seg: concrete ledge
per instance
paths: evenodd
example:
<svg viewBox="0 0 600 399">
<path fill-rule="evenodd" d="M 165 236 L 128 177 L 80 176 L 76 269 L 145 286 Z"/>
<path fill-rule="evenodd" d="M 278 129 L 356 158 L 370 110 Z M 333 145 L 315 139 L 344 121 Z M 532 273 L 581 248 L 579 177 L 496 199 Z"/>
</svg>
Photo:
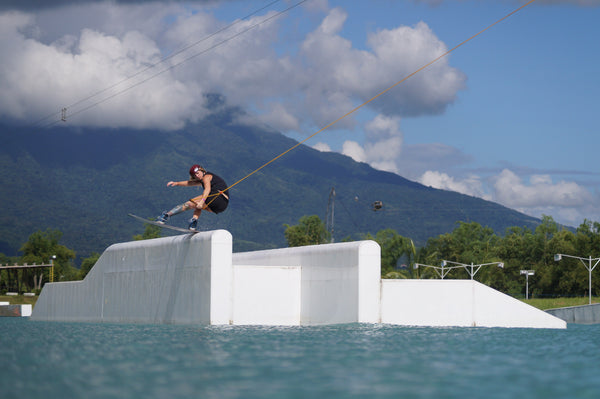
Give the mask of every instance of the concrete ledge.
<svg viewBox="0 0 600 399">
<path fill-rule="evenodd" d="M 592 305 L 587 305 L 549 309 L 546 312 L 563 320 L 568 323 L 581 324 L 600 324 L 600 304 L 590 304 Z"/>
</svg>

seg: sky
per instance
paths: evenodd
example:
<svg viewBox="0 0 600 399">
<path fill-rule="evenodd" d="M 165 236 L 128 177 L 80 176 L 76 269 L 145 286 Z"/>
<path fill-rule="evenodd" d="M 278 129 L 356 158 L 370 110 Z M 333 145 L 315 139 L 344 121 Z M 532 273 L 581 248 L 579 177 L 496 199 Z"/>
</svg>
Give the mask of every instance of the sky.
<svg viewBox="0 0 600 399">
<path fill-rule="evenodd" d="M 248 111 L 242 122 L 271 128 L 300 141 L 319 150 L 338 152 L 425 185 L 483 198 L 536 217 L 552 216 L 556 222 L 576 227 L 585 221 L 600 221 L 600 168 L 596 153 L 600 147 L 598 121 L 600 78 L 597 72 L 600 59 L 600 0 L 537 0 L 488 29 L 483 30 L 528 2 L 524 0 L 198 0 L 194 1 L 90 0 L 4 0 L 0 5 L 0 113 L 4 123 L 38 127 L 57 126 L 155 128 L 166 130 L 182 129 L 210 114 L 205 97 L 212 92 L 223 95 L 227 103 Z"/>
</svg>

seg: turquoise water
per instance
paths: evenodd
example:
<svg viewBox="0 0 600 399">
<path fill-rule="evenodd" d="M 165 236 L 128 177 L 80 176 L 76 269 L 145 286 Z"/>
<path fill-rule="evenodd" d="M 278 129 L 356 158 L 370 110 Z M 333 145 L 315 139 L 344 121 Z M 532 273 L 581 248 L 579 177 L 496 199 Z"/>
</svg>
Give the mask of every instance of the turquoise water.
<svg viewBox="0 0 600 399">
<path fill-rule="evenodd" d="M 25 318 L 0 318 L 0 398 L 350 398 L 600 398 L 600 325 L 570 325 L 566 330 L 483 328 L 426 328 L 355 324 L 317 327 L 223 327 L 35 322 Z"/>
</svg>

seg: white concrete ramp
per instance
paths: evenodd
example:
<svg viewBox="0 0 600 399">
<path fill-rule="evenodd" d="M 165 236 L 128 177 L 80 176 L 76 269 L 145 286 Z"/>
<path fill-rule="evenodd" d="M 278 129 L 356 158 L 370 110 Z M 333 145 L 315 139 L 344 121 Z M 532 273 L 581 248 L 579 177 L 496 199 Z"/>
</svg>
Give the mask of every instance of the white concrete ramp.
<svg viewBox="0 0 600 399">
<path fill-rule="evenodd" d="M 566 328 L 566 322 L 474 281 L 456 280 L 380 280 L 380 247 L 373 240 L 239 253 L 232 254 L 232 235 L 223 229 L 195 234 L 116 244 L 106 250 L 83 281 L 46 283 L 31 316 L 32 320 L 146 323 L 264 325 L 310 325 L 352 323 L 386 323 L 404 325 Z"/>
<path fill-rule="evenodd" d="M 231 317 L 231 259 L 232 237 L 225 229 L 195 234 L 123 243 L 110 246 L 102 255 L 83 281 L 48 283 L 44 287 L 32 314 L 32 320 L 93 321 L 112 322 L 229 324 Z"/>
<path fill-rule="evenodd" d="M 382 280 L 382 323 L 421 326 L 498 327 L 557 328 L 566 328 L 566 323 L 562 320 L 512 297 L 473 280 L 430 279 L 422 280 Z"/>
</svg>

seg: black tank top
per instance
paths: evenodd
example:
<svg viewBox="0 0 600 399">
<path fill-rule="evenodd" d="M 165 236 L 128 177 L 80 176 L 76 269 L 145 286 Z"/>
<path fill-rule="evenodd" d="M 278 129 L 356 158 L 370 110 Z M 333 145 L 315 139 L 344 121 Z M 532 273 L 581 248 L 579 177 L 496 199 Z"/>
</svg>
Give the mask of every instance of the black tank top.
<svg viewBox="0 0 600 399">
<path fill-rule="evenodd" d="M 212 176 L 211 185 L 211 190 L 210 194 L 219 193 L 217 192 L 222 192 L 224 193 L 229 197 L 230 195 L 227 189 L 227 185 L 225 181 L 219 176 L 211 172 L 208 171 L 205 173 Z"/>
</svg>

